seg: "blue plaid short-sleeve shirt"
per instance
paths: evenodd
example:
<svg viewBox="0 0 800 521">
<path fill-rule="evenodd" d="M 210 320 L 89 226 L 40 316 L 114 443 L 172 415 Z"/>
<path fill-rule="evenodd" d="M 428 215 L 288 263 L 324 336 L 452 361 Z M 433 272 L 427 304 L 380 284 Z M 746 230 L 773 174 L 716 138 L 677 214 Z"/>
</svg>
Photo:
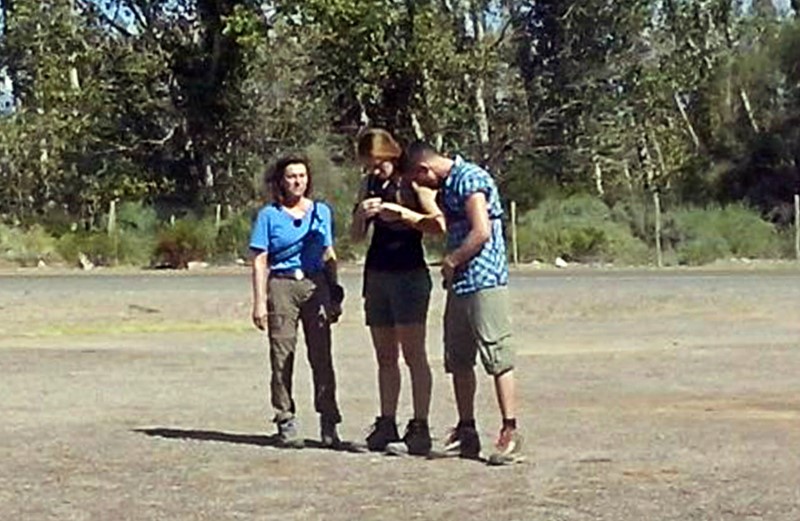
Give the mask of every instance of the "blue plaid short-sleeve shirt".
<svg viewBox="0 0 800 521">
<path fill-rule="evenodd" d="M 447 224 L 447 251 L 451 252 L 461 246 L 470 231 L 470 225 L 466 213 L 466 202 L 471 195 L 482 191 L 486 196 L 491 228 L 491 237 L 478 254 L 456 273 L 452 289 L 457 295 L 464 295 L 491 288 L 508 285 L 508 261 L 502 221 L 503 211 L 496 183 L 487 171 L 475 164 L 456 156 L 450 174 L 445 181 L 441 190 L 441 201 Z"/>
</svg>

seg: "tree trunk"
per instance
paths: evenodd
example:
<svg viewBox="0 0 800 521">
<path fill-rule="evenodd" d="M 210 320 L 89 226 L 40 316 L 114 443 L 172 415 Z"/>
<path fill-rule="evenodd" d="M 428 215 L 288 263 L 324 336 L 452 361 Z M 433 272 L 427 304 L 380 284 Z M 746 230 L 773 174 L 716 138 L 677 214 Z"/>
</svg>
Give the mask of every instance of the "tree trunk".
<svg viewBox="0 0 800 521">
<path fill-rule="evenodd" d="M 623 173 L 629 193 L 633 194 L 633 185 L 629 162 L 626 159 L 623 164 Z"/>
<path fill-rule="evenodd" d="M 760 131 L 751 106 L 746 90 L 742 87 L 740 90 L 740 96 L 743 106 L 745 110 L 750 124 L 754 132 L 759 133 Z"/>
<path fill-rule="evenodd" d="M 421 140 L 425 140 L 425 134 L 420 123 L 415 111 L 411 111 L 410 120 L 411 118 L 411 125 L 415 135 L 416 139 Z"/>
<path fill-rule="evenodd" d="M 696 149 L 700 150 L 700 143 L 699 138 L 687 114 L 685 106 L 678 93 L 679 92 L 673 92 L 673 97 L 688 131 L 694 144 Z"/>
<path fill-rule="evenodd" d="M 646 138 L 643 137 L 638 140 L 637 151 L 639 162 L 645 174 L 645 189 L 651 189 L 654 182 L 654 175 L 652 161 Z"/>
<path fill-rule="evenodd" d="M 485 100 L 485 81 L 480 72 L 474 83 L 475 111 L 475 118 L 477 127 L 481 158 L 484 162 L 489 158 L 490 138 L 489 120 Z M 474 48 L 480 55 L 485 33 L 482 13 L 476 0 L 470 1 L 470 13 L 475 37 Z"/>
<path fill-rule="evenodd" d="M 656 153 L 656 157 L 657 157 L 660 175 L 663 179 L 667 177 L 667 172 L 666 165 L 660 144 L 656 137 L 655 133 L 651 131 L 648 133 L 650 140 L 653 144 L 653 147 Z"/>
<path fill-rule="evenodd" d="M 484 96 L 484 87 L 485 83 L 482 77 L 478 77 L 475 82 L 474 92 L 475 100 L 475 118 L 477 126 L 478 136 L 478 140 L 480 147 L 481 159 L 485 161 L 489 157 L 490 139 L 489 121 Z"/>
<path fill-rule="evenodd" d="M 603 181 L 603 175 L 601 167 L 599 162 L 595 156 L 593 159 L 593 164 L 595 187 L 599 196 L 602 197 L 606 194 L 604 192 Z"/>
</svg>

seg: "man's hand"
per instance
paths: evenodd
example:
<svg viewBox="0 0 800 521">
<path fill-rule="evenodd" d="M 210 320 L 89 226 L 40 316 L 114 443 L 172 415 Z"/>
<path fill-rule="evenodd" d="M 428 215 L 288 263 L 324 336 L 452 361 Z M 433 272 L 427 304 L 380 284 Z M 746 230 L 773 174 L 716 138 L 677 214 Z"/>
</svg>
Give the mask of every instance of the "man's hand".
<svg viewBox="0 0 800 521">
<path fill-rule="evenodd" d="M 268 326 L 268 314 L 267 309 L 265 305 L 258 305 L 253 308 L 252 317 L 253 324 L 260 330 L 265 331 Z"/>
<path fill-rule="evenodd" d="M 398 204 L 389 202 L 385 202 L 380 205 L 379 217 L 384 221 L 389 222 L 398 222 L 403 221 L 404 217 L 405 208 Z"/>
<path fill-rule="evenodd" d="M 449 288 L 455 275 L 457 269 L 457 265 L 453 261 L 453 260 L 450 256 L 446 256 L 442 262 L 441 273 L 444 280 L 445 287 Z"/>
</svg>

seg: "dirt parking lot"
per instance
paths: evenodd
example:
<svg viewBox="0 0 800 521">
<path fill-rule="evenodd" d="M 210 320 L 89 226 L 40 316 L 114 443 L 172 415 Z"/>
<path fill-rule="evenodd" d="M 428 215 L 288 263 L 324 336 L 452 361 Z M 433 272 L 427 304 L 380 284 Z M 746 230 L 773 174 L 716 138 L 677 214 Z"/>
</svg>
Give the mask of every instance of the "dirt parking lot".
<svg viewBox="0 0 800 521">
<path fill-rule="evenodd" d="M 572 271 L 515 273 L 511 283 L 522 410 L 519 418 L 526 435 L 528 463 L 496 469 L 471 461 L 387 457 L 307 448 L 298 452 L 272 446 L 267 393 L 268 360 L 264 339 L 249 324 L 249 278 L 244 269 L 203 273 L 110 272 L 74 273 L 26 272 L 0 275 L 0 520 L 221 520 L 238 519 L 315 520 L 390 519 L 549 520 L 738 520 L 799 521 L 800 509 L 800 269 L 713 271 Z M 360 308 L 358 271 L 354 267 L 343 276 L 348 292 L 345 318 L 336 328 L 335 356 L 345 439 L 362 440 L 377 409 L 375 367 Z M 429 348 L 434 366 L 433 431 L 441 439 L 456 420 L 449 384 L 441 368 L 441 292 L 436 292 L 430 321 Z M 309 439 L 317 436 L 307 364 L 302 357 L 297 372 L 296 392 L 303 432 Z M 489 379 L 482 378 L 478 398 L 479 429 L 489 445 L 499 425 Z M 410 414 L 408 385 L 403 386 L 401 422 Z"/>
</svg>

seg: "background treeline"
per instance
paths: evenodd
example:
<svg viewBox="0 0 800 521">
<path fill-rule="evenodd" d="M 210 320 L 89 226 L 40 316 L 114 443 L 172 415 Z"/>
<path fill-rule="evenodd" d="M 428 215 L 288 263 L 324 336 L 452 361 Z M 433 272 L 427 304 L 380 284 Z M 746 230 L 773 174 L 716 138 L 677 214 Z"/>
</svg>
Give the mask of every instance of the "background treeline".
<svg viewBox="0 0 800 521">
<path fill-rule="evenodd" d="M 799 2 L 711 0 L 415 0 L 1 0 L 0 62 L 13 88 L 13 104 L 0 119 L 0 258 L 24 264 L 60 259 L 73 264 L 81 252 L 97 263 L 180 264 L 196 259 L 230 259 L 243 256 L 251 215 L 261 199 L 261 177 L 269 161 L 286 149 L 306 149 L 314 160 L 318 193 L 335 205 L 341 251 L 356 254 L 344 238 L 359 174 L 353 162 L 353 142 L 359 130 L 369 124 L 387 127 L 406 140 L 419 137 L 488 165 L 507 199 L 516 201 L 520 212 L 520 251 L 523 260 L 565 258 L 640 264 L 654 262 L 653 193 L 662 198 L 665 262 L 696 264 L 727 257 L 777 257 L 793 255 L 793 194 L 800 192 L 800 39 Z"/>
</svg>

